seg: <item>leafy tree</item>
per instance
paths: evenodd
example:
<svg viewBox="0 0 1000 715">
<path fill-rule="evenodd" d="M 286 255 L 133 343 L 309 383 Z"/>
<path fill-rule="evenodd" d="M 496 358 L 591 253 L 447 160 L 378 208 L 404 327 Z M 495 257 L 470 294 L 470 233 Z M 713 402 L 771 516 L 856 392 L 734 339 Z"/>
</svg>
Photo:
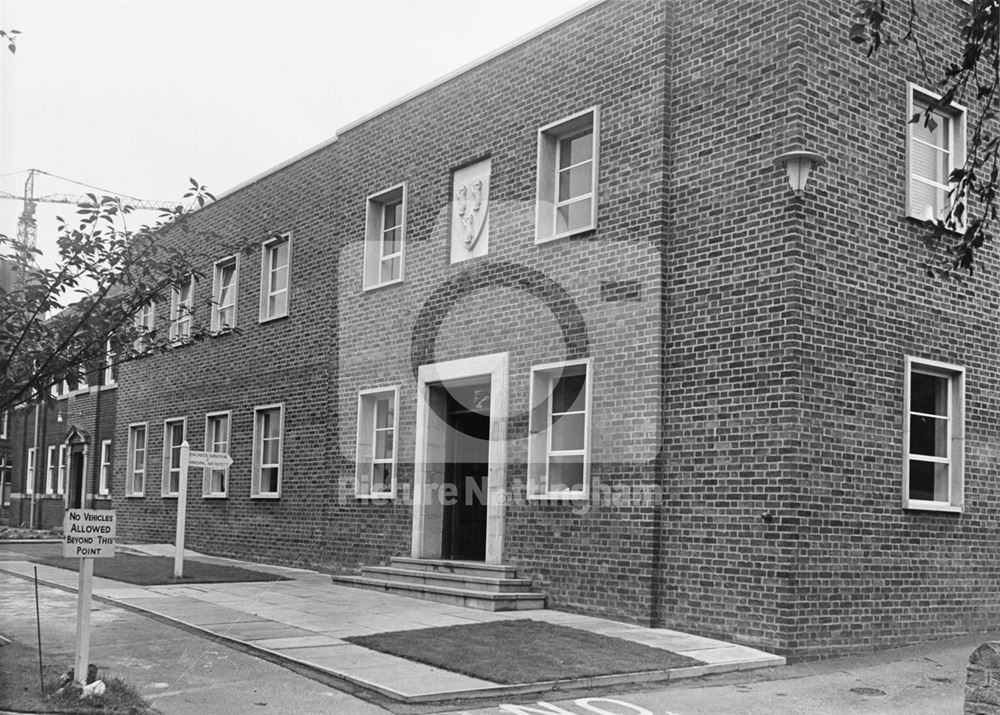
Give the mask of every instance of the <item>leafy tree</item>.
<svg viewBox="0 0 1000 715">
<path fill-rule="evenodd" d="M 1000 101 L 1000 68 L 998 48 L 1000 41 L 1000 0 L 970 0 L 959 30 L 960 50 L 954 60 L 942 69 L 929 69 L 920 32 L 921 16 L 915 0 L 859 0 L 850 36 L 853 41 L 866 46 L 869 57 L 886 47 L 907 44 L 915 47 L 927 83 L 937 85 L 941 96 L 927 110 L 912 117 L 911 122 L 922 121 L 933 129 L 932 113 L 956 102 L 978 106 L 970 124 L 970 140 L 964 165 L 952 171 L 951 207 L 947 216 L 927 223 L 929 231 L 923 238 L 932 255 L 925 266 L 930 276 L 952 276 L 958 271 L 973 272 L 976 252 L 992 237 L 998 215 L 997 200 L 998 172 L 1000 168 L 1000 137 L 996 133 L 997 106 Z M 963 226 L 960 232 L 950 230 L 948 226 Z"/>
<path fill-rule="evenodd" d="M 147 305 L 167 302 L 171 289 L 199 275 L 199 266 L 212 264 L 209 256 L 177 248 L 177 241 L 162 241 L 167 232 L 204 234 L 191 228 L 190 212 L 181 206 L 163 210 L 156 225 L 131 230 L 128 219 L 134 210 L 116 197 L 88 195 L 88 201 L 79 205 L 75 225 L 59 218 L 58 259 L 54 268 L 41 268 L 33 264 L 38 251 L 0 234 L 0 263 L 18 267 L 10 290 L 0 290 L 0 411 L 49 393 L 51 386 L 85 377 L 89 384 L 95 384 L 100 370 L 151 352 L 165 351 L 176 344 L 168 336 L 136 326 L 136 317 Z M 215 198 L 193 178 L 186 198 L 199 208 Z M 186 340 L 201 340 L 208 334 L 207 327 L 194 327 Z"/>
</svg>

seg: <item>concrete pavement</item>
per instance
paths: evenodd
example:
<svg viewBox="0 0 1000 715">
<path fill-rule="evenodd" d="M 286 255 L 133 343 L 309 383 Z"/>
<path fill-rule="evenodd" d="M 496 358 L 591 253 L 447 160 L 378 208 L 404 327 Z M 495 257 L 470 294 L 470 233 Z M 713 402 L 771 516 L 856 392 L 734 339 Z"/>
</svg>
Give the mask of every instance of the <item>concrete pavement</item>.
<svg viewBox="0 0 1000 715">
<path fill-rule="evenodd" d="M 402 703 L 445 702 L 460 699 L 493 698 L 559 689 L 604 687 L 634 683 L 663 682 L 709 674 L 781 666 L 785 659 L 748 647 L 664 629 L 653 629 L 550 610 L 488 612 L 334 585 L 328 575 L 307 570 L 248 563 L 185 552 L 191 559 L 236 565 L 282 575 L 285 581 L 139 586 L 94 577 L 93 594 L 96 599 L 146 613 L 175 624 L 211 635 L 235 646 L 324 679 L 359 687 Z M 703 665 L 644 673 L 604 676 L 567 681 L 514 685 L 501 685 L 363 648 L 344 641 L 347 637 L 394 631 L 520 618 L 529 618 L 629 640 L 695 658 Z M 39 580 L 75 592 L 78 579 L 76 572 L 37 564 Z M 6 560 L 0 562 L 0 569 L 29 579 L 36 565 L 28 561 Z M 172 555 L 172 545 L 134 545 L 118 549 L 157 555 Z"/>
</svg>

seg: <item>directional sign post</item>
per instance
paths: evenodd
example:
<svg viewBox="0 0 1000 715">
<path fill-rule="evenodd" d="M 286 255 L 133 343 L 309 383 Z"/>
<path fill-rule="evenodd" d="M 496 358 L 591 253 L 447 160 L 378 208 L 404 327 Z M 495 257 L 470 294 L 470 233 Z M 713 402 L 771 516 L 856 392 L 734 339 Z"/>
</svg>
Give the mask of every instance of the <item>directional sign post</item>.
<svg viewBox="0 0 1000 715">
<path fill-rule="evenodd" d="M 114 556 L 116 531 L 116 512 L 112 510 L 70 509 L 65 513 L 63 528 L 63 556 L 70 558 L 78 557 L 80 561 L 79 568 L 76 645 L 74 664 L 74 679 L 81 684 L 86 684 L 89 664 L 91 597 L 93 577 L 94 558 L 110 558 Z"/>
<path fill-rule="evenodd" d="M 227 453 L 190 450 L 190 444 L 186 440 L 181 444 L 180 465 L 180 478 L 175 546 L 174 577 L 180 579 L 183 575 L 183 561 L 188 481 L 188 471 L 190 467 L 216 469 L 227 469 L 232 463 L 232 459 Z"/>
</svg>

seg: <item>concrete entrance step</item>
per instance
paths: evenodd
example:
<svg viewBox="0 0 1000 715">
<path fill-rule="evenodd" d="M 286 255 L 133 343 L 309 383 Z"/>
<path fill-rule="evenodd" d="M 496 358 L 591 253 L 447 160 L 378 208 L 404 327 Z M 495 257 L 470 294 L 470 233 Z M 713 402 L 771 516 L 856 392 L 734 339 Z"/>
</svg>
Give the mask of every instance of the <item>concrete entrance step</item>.
<svg viewBox="0 0 1000 715">
<path fill-rule="evenodd" d="M 363 568 L 360 575 L 336 575 L 331 578 L 336 583 L 484 610 L 499 611 L 540 609 L 545 607 L 545 595 L 531 591 L 531 581 L 516 577 L 516 567 L 478 562 L 404 558 L 391 558 L 391 566 Z"/>
<path fill-rule="evenodd" d="M 374 578 L 383 577 L 387 580 L 396 583 L 421 584 L 427 586 L 437 586 L 489 593 L 506 593 L 529 592 L 531 588 L 531 580 L 511 577 L 497 578 L 482 577 L 460 573 L 392 567 L 369 567 L 362 569 L 362 575 Z"/>
</svg>

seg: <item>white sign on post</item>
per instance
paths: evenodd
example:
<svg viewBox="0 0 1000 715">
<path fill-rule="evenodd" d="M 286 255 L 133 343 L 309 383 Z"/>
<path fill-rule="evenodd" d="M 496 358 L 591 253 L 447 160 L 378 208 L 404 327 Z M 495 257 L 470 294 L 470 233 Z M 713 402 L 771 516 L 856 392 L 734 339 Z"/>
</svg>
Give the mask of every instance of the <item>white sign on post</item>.
<svg viewBox="0 0 1000 715">
<path fill-rule="evenodd" d="M 227 469 L 232 463 L 232 458 L 226 453 L 191 450 L 188 441 L 182 441 L 180 456 L 180 480 L 177 508 L 177 521 L 175 541 L 174 570 L 174 577 L 178 579 L 183 578 L 183 559 L 186 519 L 188 472 L 190 467 L 195 467 L 215 469 Z"/>
<path fill-rule="evenodd" d="M 89 666 L 90 618 L 94 558 L 112 558 L 115 552 L 116 522 L 116 512 L 112 510 L 70 509 L 65 512 L 63 534 L 63 557 L 80 557 L 78 589 L 76 652 L 74 662 L 74 679 L 82 685 L 86 684 Z"/>
<path fill-rule="evenodd" d="M 115 556 L 116 512 L 112 510 L 71 509 L 66 511 L 64 518 L 63 541 L 63 556 L 82 558 L 109 558 Z"/>
</svg>

